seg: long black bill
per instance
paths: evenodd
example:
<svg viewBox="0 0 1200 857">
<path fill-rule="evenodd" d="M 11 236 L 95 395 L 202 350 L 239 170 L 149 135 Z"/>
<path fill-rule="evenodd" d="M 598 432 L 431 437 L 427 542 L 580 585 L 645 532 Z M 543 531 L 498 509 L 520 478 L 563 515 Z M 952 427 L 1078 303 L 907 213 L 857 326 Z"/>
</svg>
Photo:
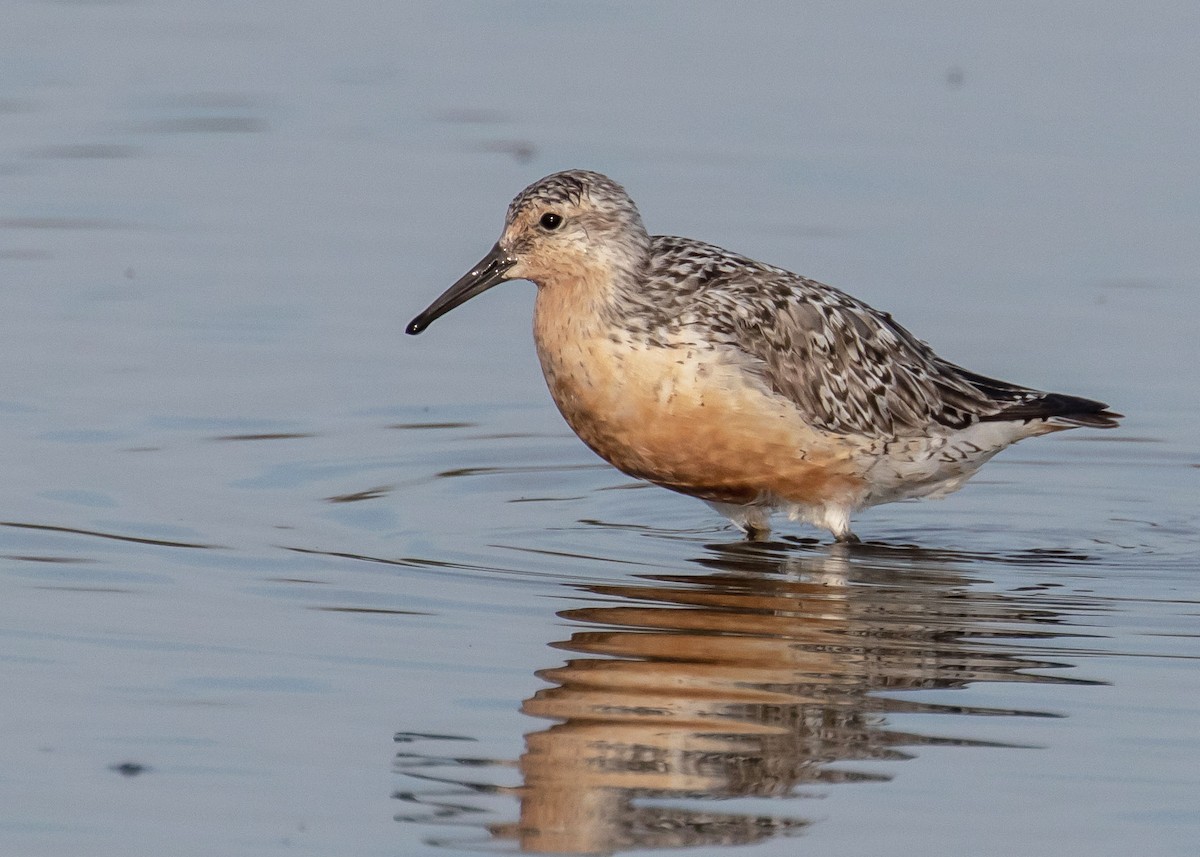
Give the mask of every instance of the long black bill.
<svg viewBox="0 0 1200 857">
<path fill-rule="evenodd" d="M 427 308 L 410 322 L 405 329 L 406 333 L 413 335 L 421 333 L 436 319 L 492 287 L 508 279 L 505 275 L 516 262 L 497 243 L 487 255 L 465 275 L 445 291 Z"/>
</svg>

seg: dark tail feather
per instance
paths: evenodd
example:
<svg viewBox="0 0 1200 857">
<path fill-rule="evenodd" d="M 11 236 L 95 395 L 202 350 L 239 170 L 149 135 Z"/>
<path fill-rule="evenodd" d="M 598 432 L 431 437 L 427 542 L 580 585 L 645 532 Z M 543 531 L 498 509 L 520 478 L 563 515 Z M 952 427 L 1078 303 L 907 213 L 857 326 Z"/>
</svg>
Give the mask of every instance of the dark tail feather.
<svg viewBox="0 0 1200 857">
<path fill-rule="evenodd" d="M 981 421 L 996 421 L 1049 419 L 1064 426 L 1083 426 L 1099 428 L 1116 428 L 1124 415 L 1111 411 L 1105 403 L 1080 397 L 1056 393 L 1046 393 L 1035 398 L 1013 404 L 995 413 L 980 417 Z"/>
</svg>

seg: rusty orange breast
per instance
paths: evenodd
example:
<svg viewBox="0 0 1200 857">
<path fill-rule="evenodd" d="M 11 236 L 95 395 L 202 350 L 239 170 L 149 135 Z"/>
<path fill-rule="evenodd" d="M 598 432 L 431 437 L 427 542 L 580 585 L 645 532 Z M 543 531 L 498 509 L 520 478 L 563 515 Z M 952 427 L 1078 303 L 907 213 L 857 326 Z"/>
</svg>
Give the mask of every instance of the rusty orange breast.
<svg viewBox="0 0 1200 857">
<path fill-rule="evenodd" d="M 791 404 L 760 387 L 742 366 L 722 357 L 718 349 L 692 343 L 652 345 L 602 323 L 594 313 L 570 311 L 546 289 L 541 289 L 535 316 L 535 338 L 541 364 L 554 401 L 570 426 L 589 447 L 623 472 L 703 499 L 739 504 L 782 501 L 809 504 L 852 500 L 863 493 L 865 484 L 853 444 L 805 425 Z"/>
</svg>

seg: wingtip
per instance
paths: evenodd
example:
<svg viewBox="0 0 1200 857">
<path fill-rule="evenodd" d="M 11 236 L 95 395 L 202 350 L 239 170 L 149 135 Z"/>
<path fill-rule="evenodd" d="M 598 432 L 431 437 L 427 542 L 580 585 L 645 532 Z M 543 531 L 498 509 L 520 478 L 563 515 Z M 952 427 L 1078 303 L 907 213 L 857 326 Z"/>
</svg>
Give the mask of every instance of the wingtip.
<svg viewBox="0 0 1200 857">
<path fill-rule="evenodd" d="M 1109 429 L 1119 427 L 1120 421 L 1125 415 L 1108 409 L 1102 405 L 1100 410 L 1091 412 L 1062 414 L 1054 416 L 1053 421 L 1072 427 L 1084 427 Z"/>
<path fill-rule="evenodd" d="M 1108 404 L 1084 398 L 1083 402 L 1087 402 L 1087 407 L 1076 410 L 1066 410 L 1051 416 L 1050 421 L 1069 429 L 1076 427 L 1083 429 L 1116 429 L 1124 418 L 1124 414 L 1119 414 L 1114 410 L 1110 410 Z"/>
<path fill-rule="evenodd" d="M 1099 401 L 1057 393 L 1044 393 L 1035 398 L 1023 401 L 981 418 L 986 421 L 999 420 L 1044 420 L 1053 425 L 1063 428 L 1083 427 L 1102 428 L 1116 428 L 1124 415 L 1109 409 L 1107 404 Z"/>
</svg>

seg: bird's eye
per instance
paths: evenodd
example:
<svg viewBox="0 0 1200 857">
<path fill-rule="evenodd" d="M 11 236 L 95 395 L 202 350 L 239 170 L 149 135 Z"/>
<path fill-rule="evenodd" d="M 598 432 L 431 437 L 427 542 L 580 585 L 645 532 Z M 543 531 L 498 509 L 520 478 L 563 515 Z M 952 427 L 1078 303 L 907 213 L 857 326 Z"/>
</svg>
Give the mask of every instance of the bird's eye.
<svg viewBox="0 0 1200 857">
<path fill-rule="evenodd" d="M 546 212 L 540 218 L 539 223 L 542 228 L 548 231 L 553 231 L 560 227 L 563 221 L 563 217 L 559 214 L 554 212 Z"/>
</svg>

